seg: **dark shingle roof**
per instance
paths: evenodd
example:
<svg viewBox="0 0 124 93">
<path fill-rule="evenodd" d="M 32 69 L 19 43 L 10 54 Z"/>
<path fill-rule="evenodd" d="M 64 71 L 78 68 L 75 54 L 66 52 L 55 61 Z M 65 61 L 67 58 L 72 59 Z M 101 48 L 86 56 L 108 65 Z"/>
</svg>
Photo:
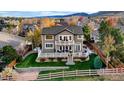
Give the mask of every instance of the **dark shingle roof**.
<svg viewBox="0 0 124 93">
<path fill-rule="evenodd" d="M 42 31 L 42 35 L 47 35 L 48 34 L 52 35 L 56 35 L 65 30 L 65 29 L 70 32 L 76 35 L 82 35 L 83 34 L 82 27 L 80 26 L 53 26 L 55 27 L 51 27 L 43 28 Z"/>
</svg>

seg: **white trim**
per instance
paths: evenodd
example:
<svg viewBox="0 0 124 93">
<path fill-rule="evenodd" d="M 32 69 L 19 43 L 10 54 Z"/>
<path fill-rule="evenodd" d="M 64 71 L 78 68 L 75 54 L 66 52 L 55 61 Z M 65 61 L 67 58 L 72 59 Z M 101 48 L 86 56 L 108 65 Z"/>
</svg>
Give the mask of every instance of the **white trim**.
<svg viewBox="0 0 124 93">
<path fill-rule="evenodd" d="M 45 43 L 45 49 L 54 49 L 54 45 L 54 43 Z M 46 44 L 52 44 L 53 46 L 51 47 L 46 47 Z"/>
<path fill-rule="evenodd" d="M 46 39 L 47 34 L 46 36 L 45 34 L 45 41 L 49 41 L 54 40 L 54 36 L 52 35 L 51 34 L 52 38 L 53 39 Z"/>
<path fill-rule="evenodd" d="M 63 39 L 65 37 L 63 36 L 67 36 L 68 40 L 71 41 L 73 41 L 74 39 L 73 35 L 62 35 L 58 35 L 59 41 L 61 41 L 60 38 L 60 36 L 62 36 Z M 71 40 L 69 38 L 69 36 L 71 36 Z"/>
</svg>

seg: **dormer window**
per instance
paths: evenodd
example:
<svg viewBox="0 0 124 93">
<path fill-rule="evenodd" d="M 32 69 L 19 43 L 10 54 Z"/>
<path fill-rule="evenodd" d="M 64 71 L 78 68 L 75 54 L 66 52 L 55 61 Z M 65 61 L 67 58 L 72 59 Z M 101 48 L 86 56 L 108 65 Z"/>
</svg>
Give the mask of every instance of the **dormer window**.
<svg viewBox="0 0 124 93">
<path fill-rule="evenodd" d="M 51 35 L 46 35 L 46 38 L 44 39 L 49 40 L 53 40 L 53 36 Z"/>
</svg>

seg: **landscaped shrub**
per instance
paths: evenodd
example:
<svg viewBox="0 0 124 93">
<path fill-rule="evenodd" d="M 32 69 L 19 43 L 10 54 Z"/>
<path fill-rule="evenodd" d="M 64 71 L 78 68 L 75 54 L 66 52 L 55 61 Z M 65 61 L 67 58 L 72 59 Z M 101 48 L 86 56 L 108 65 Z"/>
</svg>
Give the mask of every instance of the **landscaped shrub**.
<svg viewBox="0 0 124 93">
<path fill-rule="evenodd" d="M 99 69 L 103 67 L 103 63 L 99 57 L 100 56 L 96 56 L 94 60 L 94 67 L 95 69 Z"/>
<path fill-rule="evenodd" d="M 46 60 L 46 58 L 41 58 L 40 60 L 41 62 L 45 62 Z"/>
<path fill-rule="evenodd" d="M 85 61 L 86 58 L 81 58 L 81 61 Z"/>
<path fill-rule="evenodd" d="M 60 62 L 62 61 L 62 58 L 57 58 L 57 61 Z"/>
<path fill-rule="evenodd" d="M 53 62 L 54 58 L 49 58 L 50 61 Z"/>
</svg>

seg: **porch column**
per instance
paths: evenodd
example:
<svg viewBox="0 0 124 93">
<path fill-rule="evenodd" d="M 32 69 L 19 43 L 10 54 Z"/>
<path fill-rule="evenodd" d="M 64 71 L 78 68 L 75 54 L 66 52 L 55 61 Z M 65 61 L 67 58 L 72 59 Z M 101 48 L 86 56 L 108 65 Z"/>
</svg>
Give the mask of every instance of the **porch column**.
<svg viewBox="0 0 124 93">
<path fill-rule="evenodd" d="M 66 65 L 75 65 L 73 58 L 74 60 L 73 56 L 74 50 L 74 43 L 72 46 L 72 52 L 68 53 L 67 61 Z"/>
<path fill-rule="evenodd" d="M 69 53 L 67 58 L 67 62 L 66 65 L 75 65 L 74 61 L 73 60 L 73 53 Z"/>
</svg>

